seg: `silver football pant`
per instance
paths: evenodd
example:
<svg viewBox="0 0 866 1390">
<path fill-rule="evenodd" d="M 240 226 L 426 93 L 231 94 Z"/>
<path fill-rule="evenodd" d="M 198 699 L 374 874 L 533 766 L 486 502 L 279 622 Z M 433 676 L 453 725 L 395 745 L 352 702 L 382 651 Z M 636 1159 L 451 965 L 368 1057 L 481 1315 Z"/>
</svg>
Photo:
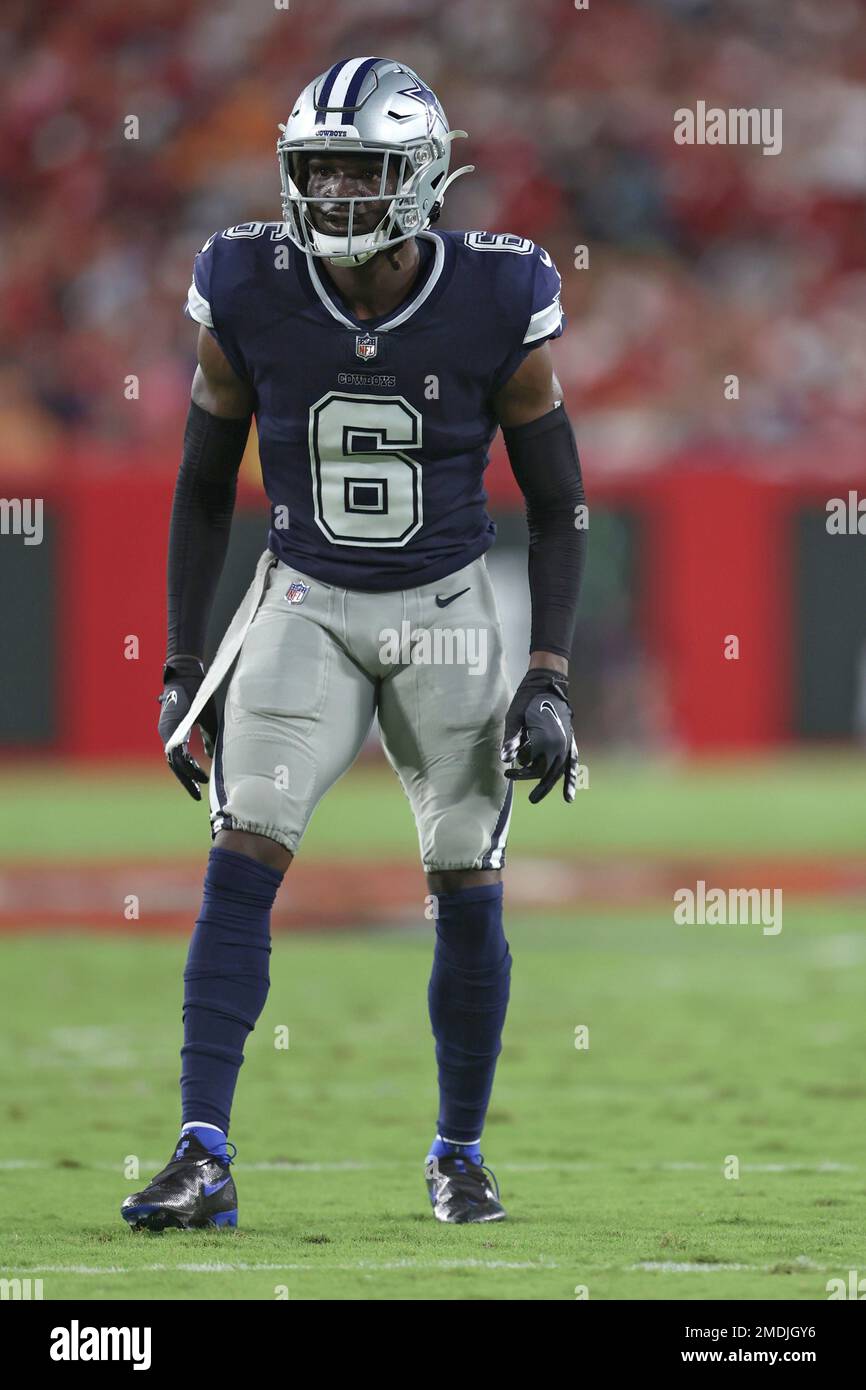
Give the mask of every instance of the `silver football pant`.
<svg viewBox="0 0 866 1390">
<path fill-rule="evenodd" d="M 446 578 L 417 588 L 374 594 L 328 585 L 276 560 L 270 566 L 246 601 L 255 605 L 229 683 L 210 779 L 211 829 L 234 829 L 263 834 L 296 853 L 317 803 L 357 757 L 377 714 L 385 753 L 399 776 L 415 816 L 424 871 L 503 867 L 513 790 L 499 757 L 504 719 L 511 696 L 504 663 L 501 624 L 484 556 Z"/>
</svg>

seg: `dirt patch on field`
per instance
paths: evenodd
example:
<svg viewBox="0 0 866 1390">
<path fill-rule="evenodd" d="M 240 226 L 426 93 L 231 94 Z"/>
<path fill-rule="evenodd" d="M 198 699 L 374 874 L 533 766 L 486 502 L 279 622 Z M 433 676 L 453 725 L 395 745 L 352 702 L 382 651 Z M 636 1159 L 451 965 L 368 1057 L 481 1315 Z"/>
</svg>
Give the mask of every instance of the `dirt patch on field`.
<svg viewBox="0 0 866 1390">
<path fill-rule="evenodd" d="M 630 857 L 589 862 L 516 858 L 506 871 L 507 898 L 510 910 L 590 910 L 671 903 L 675 890 L 704 881 L 708 888 L 780 888 L 787 898 L 798 896 L 866 897 L 866 864 L 860 859 L 781 860 L 753 859 L 678 862 Z M 0 930 L 10 931 L 69 926 L 115 930 L 132 929 L 189 930 L 199 910 L 204 863 L 168 865 L 143 862 L 81 864 L 77 863 L 0 868 Z M 404 862 L 342 863 L 307 861 L 293 866 L 280 890 L 271 923 L 276 930 L 403 926 L 424 921 L 426 884 L 420 868 Z"/>
</svg>

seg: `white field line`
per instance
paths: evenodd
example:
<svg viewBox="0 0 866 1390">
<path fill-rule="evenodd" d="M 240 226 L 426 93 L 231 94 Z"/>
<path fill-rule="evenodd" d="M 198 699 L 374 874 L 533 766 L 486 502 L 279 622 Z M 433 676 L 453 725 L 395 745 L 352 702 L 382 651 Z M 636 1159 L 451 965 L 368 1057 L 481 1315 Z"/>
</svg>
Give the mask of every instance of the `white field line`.
<svg viewBox="0 0 866 1390">
<path fill-rule="evenodd" d="M 558 1162 L 495 1163 L 495 1171 L 519 1173 L 589 1172 L 671 1171 L 721 1172 L 722 1162 L 663 1161 L 656 1163 L 628 1163 L 621 1165 L 599 1162 L 562 1161 Z M 232 1166 L 238 1172 L 274 1172 L 307 1173 L 373 1172 L 385 1169 L 406 1169 L 407 1162 L 391 1160 L 373 1162 L 345 1160 L 334 1162 L 295 1162 L 283 1161 L 239 1162 Z M 801 1173 L 859 1172 L 859 1165 L 826 1160 L 819 1163 L 740 1163 L 740 1172 L 767 1173 Z M 50 1162 L 42 1159 L 11 1158 L 0 1160 L 0 1171 L 28 1170 L 35 1171 L 58 1170 L 60 1161 Z M 122 1176 L 122 1163 L 81 1162 L 80 1170 L 110 1172 Z M 164 1159 L 139 1159 L 141 1171 L 159 1171 L 164 1165 Z"/>
<path fill-rule="evenodd" d="M 85 1276 L 121 1276 L 131 1274 L 185 1272 L 212 1274 L 257 1272 L 291 1273 L 343 1272 L 445 1271 L 462 1269 L 535 1271 L 564 1269 L 562 1265 L 552 1260 L 520 1261 L 461 1259 L 430 1261 L 403 1258 L 399 1260 L 379 1262 L 362 1260 L 346 1263 L 313 1262 L 301 1263 L 241 1262 L 156 1263 L 133 1266 L 92 1266 L 76 1264 L 49 1264 L 33 1266 L 0 1266 L 2 1276 L 28 1276 L 48 1274 L 73 1274 Z M 699 1263 L 668 1261 L 646 1261 L 624 1266 L 598 1265 L 579 1262 L 580 1271 L 593 1273 L 634 1272 L 709 1274 L 724 1272 L 771 1272 L 779 1266 L 792 1263 L 805 1272 L 816 1273 L 830 1272 L 837 1267 L 816 1264 L 803 1255 L 790 1262 L 781 1260 L 771 1264 L 726 1263 Z"/>
<path fill-rule="evenodd" d="M 783 1163 L 774 1163 L 740 1164 L 740 1171 L 773 1173 L 778 1172 L 849 1172 L 858 1171 L 858 1165 L 847 1164 L 834 1161 L 823 1161 L 817 1164 Z M 674 1162 L 665 1162 L 657 1165 L 645 1165 L 669 1171 L 712 1170 L 721 1169 L 722 1163 Z"/>
<path fill-rule="evenodd" d="M 734 1271 L 759 1271 L 768 1267 L 739 1263 L 727 1263 L 705 1264 L 669 1261 L 662 1262 L 650 1261 L 644 1261 L 625 1267 L 630 1272 L 687 1273 L 710 1273 Z"/>
<path fill-rule="evenodd" d="M 516 1261 L 465 1259 L 428 1261 L 405 1258 L 400 1260 L 381 1262 L 361 1260 L 345 1264 L 321 1263 L 317 1264 L 238 1262 L 181 1263 L 175 1264 L 156 1263 L 129 1267 L 119 1266 L 45 1265 L 26 1267 L 0 1266 L 0 1272 L 4 1275 L 67 1273 L 86 1275 L 120 1275 L 150 1272 L 167 1272 L 224 1273 L 269 1271 L 305 1273 L 320 1270 L 327 1272 L 341 1271 L 352 1272 L 368 1270 L 374 1272 L 406 1270 L 504 1269 L 511 1270 L 536 1270 L 557 1269 L 562 1267 L 551 1261 Z"/>
<path fill-rule="evenodd" d="M 835 1267 L 819 1265 L 802 1255 L 791 1261 L 783 1259 L 767 1264 L 683 1262 L 669 1261 L 642 1261 L 622 1268 L 628 1272 L 641 1271 L 667 1273 L 709 1273 L 735 1271 L 771 1272 L 781 1266 L 788 1268 L 792 1264 L 804 1272 L 827 1272 Z"/>
</svg>

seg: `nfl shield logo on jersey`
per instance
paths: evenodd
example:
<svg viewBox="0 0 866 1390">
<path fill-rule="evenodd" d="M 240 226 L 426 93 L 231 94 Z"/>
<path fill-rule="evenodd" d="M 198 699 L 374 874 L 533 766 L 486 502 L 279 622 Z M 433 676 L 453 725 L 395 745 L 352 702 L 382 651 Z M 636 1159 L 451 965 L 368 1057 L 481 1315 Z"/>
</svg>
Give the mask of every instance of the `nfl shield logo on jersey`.
<svg viewBox="0 0 866 1390">
<path fill-rule="evenodd" d="M 298 580 L 294 580 L 290 585 L 286 592 L 285 598 L 289 603 L 298 604 L 303 601 L 310 589 L 310 585 Z"/>
<path fill-rule="evenodd" d="M 378 340 L 376 336 L 368 333 L 356 336 L 356 355 L 360 358 L 366 360 L 371 359 L 377 355 L 378 345 Z"/>
</svg>

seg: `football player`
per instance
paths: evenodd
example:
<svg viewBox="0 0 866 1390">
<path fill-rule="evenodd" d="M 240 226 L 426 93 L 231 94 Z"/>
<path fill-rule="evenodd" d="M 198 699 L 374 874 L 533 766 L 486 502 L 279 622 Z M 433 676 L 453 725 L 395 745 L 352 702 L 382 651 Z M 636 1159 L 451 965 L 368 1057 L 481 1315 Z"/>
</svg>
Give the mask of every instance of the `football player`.
<svg viewBox="0 0 866 1390">
<path fill-rule="evenodd" d="M 317 803 L 356 758 L 377 715 L 385 751 L 411 802 L 435 916 L 435 950 L 428 999 L 438 1070 L 440 1109 L 424 1172 L 435 1218 L 450 1223 L 495 1221 L 506 1214 L 479 1148 L 508 1002 L 511 958 L 503 927 L 503 868 L 515 778 L 536 781 L 528 799 L 537 803 L 561 780 L 565 801 L 573 801 L 578 766 L 566 680 L 586 533 L 575 519 L 584 501 L 577 450 L 548 347 L 563 328 L 559 276 L 547 252 L 519 234 L 433 230 L 449 184 L 472 165 L 449 174 L 451 142 L 467 133 L 450 129 L 439 100 L 415 72 L 393 59 L 343 58 L 305 87 L 280 132 L 283 222 L 242 224 L 213 235 L 196 257 L 187 313 L 199 324 L 198 360 L 169 530 L 168 639 L 159 730 L 171 768 L 194 799 L 208 778 L 189 750 L 190 732 L 198 724 L 211 758 L 210 807 L 213 842 L 185 973 L 181 1136 L 171 1162 L 143 1191 L 127 1198 L 121 1212 L 133 1228 L 237 1224 L 237 1202 L 226 1134 L 245 1041 L 269 992 L 270 908 Z M 530 650 L 527 671 L 513 695 L 505 674 L 501 625 L 484 557 L 496 530 L 486 513 L 483 475 L 497 427 L 526 500 L 529 532 Z M 267 549 L 207 674 L 202 660 L 208 616 L 227 548 L 237 475 L 254 413 L 271 519 Z M 212 694 L 231 670 L 223 712 L 218 722 Z"/>
</svg>

